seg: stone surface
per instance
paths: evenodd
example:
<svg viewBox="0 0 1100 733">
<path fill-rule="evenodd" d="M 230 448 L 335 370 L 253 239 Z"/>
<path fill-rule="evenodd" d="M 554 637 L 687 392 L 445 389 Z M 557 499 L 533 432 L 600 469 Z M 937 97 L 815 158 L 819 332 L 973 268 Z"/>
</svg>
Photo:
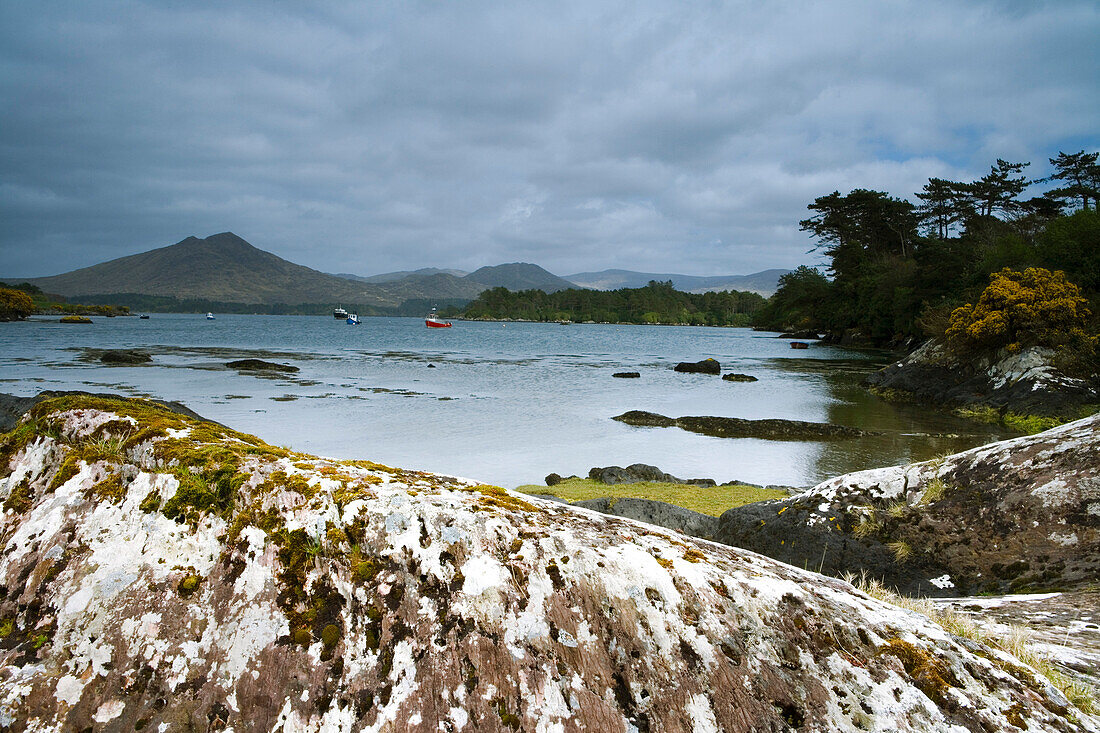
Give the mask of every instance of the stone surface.
<svg viewBox="0 0 1100 733">
<path fill-rule="evenodd" d="M 628 520 L 524 497 L 469 481 L 357 461 L 337 462 L 267 446 L 257 439 L 140 401 L 67 396 L 37 404 L 19 428 L 1 441 L 0 594 L 0 726 L 10 731 L 150 730 L 317 731 L 740 731 L 821 730 L 998 731 L 1003 730 L 1100 731 L 1100 725 L 1011 656 L 949 635 L 926 618 L 870 598 L 844 583 L 759 556 Z"/>
<path fill-rule="evenodd" d="M 613 373 L 611 377 L 618 378 L 640 378 L 640 372 L 621 372 Z"/>
<path fill-rule="evenodd" d="M 269 362 L 258 359 L 251 358 L 226 363 L 227 367 L 239 370 L 254 371 L 272 371 L 292 373 L 298 372 L 299 368 L 295 366 Z"/>
<path fill-rule="evenodd" d="M 721 370 L 721 366 L 719 362 L 711 357 L 697 362 L 681 362 L 674 367 L 674 371 L 688 373 L 698 373 L 714 375 L 720 374 Z"/>
<path fill-rule="evenodd" d="M 691 416 L 672 418 L 645 411 L 629 411 L 611 419 L 641 427 L 679 427 L 685 430 L 715 437 L 734 438 L 754 438 L 776 440 L 815 440 L 853 438 L 876 433 L 840 425 L 780 419 L 751 420 L 738 418 L 707 416 Z"/>
<path fill-rule="evenodd" d="M 1035 435 L 994 443 L 933 461 L 853 473 L 830 480 L 786 500 L 763 502 L 726 511 L 715 539 L 791 563 L 832 574 L 864 572 L 907 594 L 938 596 L 1080 588 L 1100 582 L 1100 416 L 1093 416 Z"/>
<path fill-rule="evenodd" d="M 149 354 L 143 351 L 132 349 L 122 349 L 118 350 L 107 350 L 102 353 L 99 358 L 101 362 L 109 364 L 139 364 L 151 362 L 152 358 Z"/>
<path fill-rule="evenodd" d="M 1021 414 L 1028 414 L 1077 417 L 1082 405 L 1100 403 L 1100 385 L 1095 377 L 1090 380 L 1067 377 L 1053 366 L 1054 351 L 1035 346 L 1014 355 L 1003 350 L 996 355 L 964 359 L 952 356 L 943 345 L 935 341 L 928 341 L 902 360 L 886 367 L 868 378 L 868 384 L 895 398 L 901 397 L 919 402 L 947 406 L 971 406 L 984 405 Z"/>
<path fill-rule="evenodd" d="M 718 518 L 659 501 L 633 498 L 609 498 L 605 497 L 574 502 L 572 505 L 615 516 L 627 518 L 670 529 L 684 534 L 703 539 L 713 539 L 718 526 Z"/>
<path fill-rule="evenodd" d="M 708 478 L 682 479 L 667 473 L 652 465 L 637 463 L 626 467 L 613 466 L 605 467 L 594 467 L 589 471 L 588 478 L 608 485 L 648 482 L 683 484 L 690 484 L 702 486 L 716 486 L 716 481 Z"/>
<path fill-rule="evenodd" d="M 737 373 L 729 373 L 722 376 L 723 381 L 740 382 L 755 382 L 759 379 L 750 375 Z"/>
</svg>

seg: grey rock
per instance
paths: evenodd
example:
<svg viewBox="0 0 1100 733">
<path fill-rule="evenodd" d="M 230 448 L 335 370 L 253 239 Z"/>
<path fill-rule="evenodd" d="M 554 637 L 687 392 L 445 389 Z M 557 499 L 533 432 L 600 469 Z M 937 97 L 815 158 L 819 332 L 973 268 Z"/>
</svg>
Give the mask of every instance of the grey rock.
<svg viewBox="0 0 1100 733">
<path fill-rule="evenodd" d="M 101 362 L 111 364 L 139 364 L 151 362 L 152 358 L 149 354 L 143 351 L 132 349 L 125 349 L 121 350 L 108 350 L 103 352 L 99 358 Z"/>
<path fill-rule="evenodd" d="M 640 372 L 618 372 L 611 375 L 616 378 L 640 378 Z"/>
<path fill-rule="evenodd" d="M 649 523 L 696 537 L 709 540 L 713 538 L 718 526 L 718 518 L 659 501 L 633 498 L 597 498 L 572 503 L 573 505 L 612 515 Z"/>
<path fill-rule="evenodd" d="M 276 363 L 251 358 L 226 363 L 226 366 L 230 368 L 245 371 L 270 371 L 292 373 L 298 372 L 299 368 L 295 366 Z"/>
<path fill-rule="evenodd" d="M 720 374 L 721 370 L 721 366 L 719 362 L 711 357 L 698 362 L 681 362 L 674 367 L 674 371 L 688 373 L 698 373 L 714 375 Z"/>
</svg>

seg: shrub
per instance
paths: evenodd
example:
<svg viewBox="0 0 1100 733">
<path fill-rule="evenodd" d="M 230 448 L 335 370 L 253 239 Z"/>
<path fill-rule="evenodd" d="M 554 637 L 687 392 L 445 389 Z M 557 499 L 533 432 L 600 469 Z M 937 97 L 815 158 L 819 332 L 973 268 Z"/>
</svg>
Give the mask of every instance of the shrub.
<svg viewBox="0 0 1100 733">
<path fill-rule="evenodd" d="M 35 311 L 35 306 L 31 297 L 22 291 L 8 288 L 0 288 L 0 320 L 22 320 Z"/>
<path fill-rule="evenodd" d="M 976 304 L 967 304 L 952 311 L 946 335 L 949 346 L 961 353 L 1005 348 L 1014 353 L 1023 348 L 1034 346 L 1091 348 L 1095 345 L 1085 332 L 1090 313 L 1078 287 L 1068 281 L 1062 271 L 1051 271 L 1041 268 L 1028 268 L 1022 272 L 1005 269 L 992 275 L 989 286 L 983 291 Z"/>
</svg>

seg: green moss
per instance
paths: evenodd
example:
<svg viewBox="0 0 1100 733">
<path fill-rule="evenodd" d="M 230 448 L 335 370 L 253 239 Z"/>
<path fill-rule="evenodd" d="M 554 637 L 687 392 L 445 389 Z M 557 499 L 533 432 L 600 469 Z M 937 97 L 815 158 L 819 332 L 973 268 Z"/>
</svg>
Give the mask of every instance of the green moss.
<svg viewBox="0 0 1100 733">
<path fill-rule="evenodd" d="M 126 495 L 127 487 L 123 485 L 122 478 L 118 473 L 112 473 L 105 478 L 88 489 L 88 495 L 103 500 L 109 501 L 113 503 L 120 502 L 124 499 Z"/>
<path fill-rule="evenodd" d="M 143 512 L 150 513 L 156 512 L 159 508 L 161 504 L 161 500 L 159 492 L 155 490 L 149 492 L 145 499 L 140 503 L 139 507 Z"/>
<path fill-rule="evenodd" d="M 896 404 L 909 404 L 915 402 L 914 394 L 908 391 L 874 386 L 868 388 L 870 393 L 888 402 Z"/>
<path fill-rule="evenodd" d="M 501 699 L 493 700 L 493 704 L 500 719 L 503 725 L 513 729 L 519 729 L 521 722 L 520 718 L 516 715 L 508 712 L 505 702 Z"/>
<path fill-rule="evenodd" d="M 292 633 L 292 642 L 300 646 L 309 646 L 312 642 L 312 635 L 308 628 L 298 628 Z"/>
<path fill-rule="evenodd" d="M 946 701 L 946 693 L 950 688 L 959 686 L 959 681 L 947 666 L 927 652 L 899 638 L 892 638 L 878 654 L 883 655 L 888 654 L 894 656 L 900 660 L 906 672 L 921 691 L 934 702 L 942 706 Z"/>
<path fill-rule="evenodd" d="M 1027 434 L 1035 434 L 1058 426 L 1068 421 L 1066 419 L 1033 415 L 1021 415 L 1007 411 L 1003 417 L 1004 424 L 1011 429 Z"/>
<path fill-rule="evenodd" d="M 337 644 L 341 636 L 341 629 L 335 624 L 327 624 L 322 631 L 321 639 L 324 647 L 330 649 Z"/>
<path fill-rule="evenodd" d="M 925 484 L 921 497 L 918 503 L 921 505 L 927 505 L 938 501 L 942 499 L 946 493 L 948 488 L 942 479 L 938 477 L 932 479 Z"/>
<path fill-rule="evenodd" d="M 25 478 L 10 489 L 9 493 L 4 502 L 3 507 L 6 510 L 10 510 L 18 514 L 22 514 L 30 509 L 32 505 L 32 491 L 28 480 Z"/>
<path fill-rule="evenodd" d="M 189 574 L 181 580 L 177 587 L 178 592 L 182 596 L 189 596 L 195 592 L 200 586 L 202 578 L 196 574 Z"/>
<path fill-rule="evenodd" d="M 533 504 L 513 496 L 501 487 L 489 485 L 479 485 L 472 487 L 462 487 L 461 491 L 476 492 L 482 494 L 478 501 L 484 506 L 510 510 L 535 512 L 540 511 Z"/>
<path fill-rule="evenodd" d="M 32 647 L 36 650 L 40 649 L 49 642 L 49 636 L 45 634 L 40 634 L 33 637 L 31 641 Z"/>
<path fill-rule="evenodd" d="M 233 507 L 239 489 L 248 478 L 247 474 L 239 473 L 232 467 L 217 467 L 197 474 L 186 468 L 177 468 L 173 472 L 179 483 L 176 493 L 163 505 L 163 513 L 167 518 L 192 524 L 197 524 L 205 513 L 214 513 L 226 517 Z"/>
<path fill-rule="evenodd" d="M 0 619 L 0 638 L 6 638 L 14 632 L 15 628 L 15 623 L 13 619 L 9 618 Z"/>
</svg>

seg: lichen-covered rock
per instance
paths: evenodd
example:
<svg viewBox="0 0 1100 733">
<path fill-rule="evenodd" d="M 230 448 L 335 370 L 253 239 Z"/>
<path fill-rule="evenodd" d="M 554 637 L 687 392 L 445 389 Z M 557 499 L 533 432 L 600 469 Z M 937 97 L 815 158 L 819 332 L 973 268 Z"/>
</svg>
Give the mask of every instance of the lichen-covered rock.
<svg viewBox="0 0 1100 733">
<path fill-rule="evenodd" d="M 1100 726 L 1014 657 L 949 635 L 926 618 L 872 599 L 843 583 L 736 549 L 458 479 L 390 468 L 365 461 L 340 462 L 293 453 L 223 427 L 175 414 L 151 402 L 68 396 L 39 402 L 0 444 L 0 543 L 0 727 L 10 731 L 489 731 L 1010 730 L 1100 731 Z"/>
<path fill-rule="evenodd" d="M 1093 416 L 1035 435 L 994 443 L 933 461 L 853 473 L 830 480 L 789 499 L 733 508 L 722 515 L 716 540 L 756 551 L 795 565 L 815 568 L 827 573 L 863 572 L 911 595 L 961 595 L 994 592 L 1080 588 L 1100 582 L 1100 416 Z"/>
<path fill-rule="evenodd" d="M 1054 367 L 1054 350 L 1041 347 L 1032 347 L 1013 354 L 1005 350 L 991 356 L 963 358 L 954 355 L 940 342 L 930 340 L 903 359 L 868 377 L 868 384 L 884 396 L 950 407 L 985 406 L 1020 414 L 1068 417 L 1079 417 L 1082 406 L 1100 402 L 1100 386 L 1095 377 L 1088 379 L 1071 378 Z"/>
</svg>

